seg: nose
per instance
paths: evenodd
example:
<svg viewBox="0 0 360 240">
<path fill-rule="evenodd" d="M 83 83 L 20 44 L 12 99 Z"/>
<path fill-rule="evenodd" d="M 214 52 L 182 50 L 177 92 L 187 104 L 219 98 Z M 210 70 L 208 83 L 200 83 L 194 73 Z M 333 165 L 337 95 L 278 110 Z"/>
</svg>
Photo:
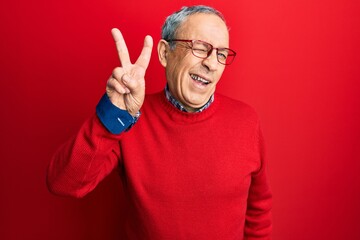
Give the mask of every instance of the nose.
<svg viewBox="0 0 360 240">
<path fill-rule="evenodd" d="M 202 63 L 204 67 L 205 67 L 210 71 L 216 71 L 217 68 L 219 63 L 218 62 L 217 57 L 217 53 L 216 49 L 213 49 L 211 53 L 207 58 L 203 59 Z"/>
</svg>

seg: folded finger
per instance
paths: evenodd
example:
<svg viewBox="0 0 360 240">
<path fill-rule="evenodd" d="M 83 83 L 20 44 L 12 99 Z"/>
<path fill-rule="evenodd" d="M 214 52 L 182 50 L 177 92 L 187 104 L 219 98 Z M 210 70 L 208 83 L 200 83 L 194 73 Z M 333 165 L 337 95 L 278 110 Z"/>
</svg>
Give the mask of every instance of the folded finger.
<svg viewBox="0 0 360 240">
<path fill-rule="evenodd" d="M 108 80 L 108 85 L 107 83 L 108 88 L 113 90 L 120 94 L 126 94 L 130 92 L 130 91 L 121 81 L 120 79 L 120 81 L 112 77 Z"/>
</svg>

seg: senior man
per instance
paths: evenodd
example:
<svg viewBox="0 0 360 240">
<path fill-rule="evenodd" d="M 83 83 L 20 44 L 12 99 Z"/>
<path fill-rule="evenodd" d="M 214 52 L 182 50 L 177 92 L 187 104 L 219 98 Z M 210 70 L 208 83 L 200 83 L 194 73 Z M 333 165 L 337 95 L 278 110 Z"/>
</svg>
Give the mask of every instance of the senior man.
<svg viewBox="0 0 360 240">
<path fill-rule="evenodd" d="M 272 197 L 266 175 L 266 163 L 264 159 L 263 142 L 258 117 L 252 108 L 242 102 L 231 99 L 215 92 L 216 86 L 226 66 L 232 63 L 236 54 L 229 46 L 229 34 L 224 18 L 220 12 L 208 6 L 184 7 L 167 18 L 162 29 L 162 37 L 157 46 L 159 61 L 164 68 L 167 82 L 165 90 L 155 94 L 145 95 L 145 73 L 150 59 L 152 47 L 152 37 L 146 36 L 141 54 L 135 64 L 131 63 L 125 42 L 119 30 L 113 28 L 112 33 L 121 63 L 121 67 L 116 67 L 107 82 L 106 92 L 97 105 L 95 114 L 83 124 L 76 136 L 60 148 L 53 157 L 49 165 L 47 180 L 50 191 L 56 194 L 82 197 L 91 191 L 115 168 L 119 168 L 124 187 L 126 210 L 124 239 L 222 239 L 270 239 L 271 227 L 271 201 Z"/>
</svg>

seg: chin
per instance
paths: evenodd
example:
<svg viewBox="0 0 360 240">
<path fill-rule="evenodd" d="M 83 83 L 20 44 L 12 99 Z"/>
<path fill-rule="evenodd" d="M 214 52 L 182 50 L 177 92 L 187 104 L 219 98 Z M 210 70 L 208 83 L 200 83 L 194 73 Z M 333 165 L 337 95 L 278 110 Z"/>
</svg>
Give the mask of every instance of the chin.
<svg viewBox="0 0 360 240">
<path fill-rule="evenodd" d="M 189 104 L 190 107 L 195 108 L 200 108 L 206 104 L 210 98 L 211 94 L 209 97 L 201 97 L 201 99 L 197 98 L 195 99 L 197 100 L 191 101 L 191 104 Z"/>
</svg>

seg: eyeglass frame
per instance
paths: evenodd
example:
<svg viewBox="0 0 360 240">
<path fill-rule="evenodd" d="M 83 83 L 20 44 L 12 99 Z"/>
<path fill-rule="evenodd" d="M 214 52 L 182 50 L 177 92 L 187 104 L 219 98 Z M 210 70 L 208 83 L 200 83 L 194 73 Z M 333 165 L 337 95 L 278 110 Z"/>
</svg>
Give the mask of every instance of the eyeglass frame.
<svg viewBox="0 0 360 240">
<path fill-rule="evenodd" d="M 217 60 L 220 64 L 225 65 L 230 65 L 234 60 L 236 56 L 236 52 L 233 50 L 229 48 L 217 48 L 213 47 L 213 45 L 207 42 L 200 40 L 194 40 L 176 39 L 168 39 L 167 42 L 177 42 L 175 41 L 183 42 L 187 42 L 192 43 L 192 46 L 190 46 L 191 51 L 194 56 L 203 59 L 207 59 L 212 53 L 215 48 L 216 50 L 217 55 Z M 205 57 L 201 57 L 195 54 L 193 48 L 194 42 L 200 42 L 208 45 L 210 48 L 207 52 L 207 56 Z M 228 56 L 232 56 L 231 61 L 230 63 L 226 63 L 226 59 L 225 58 L 225 63 L 220 62 L 218 55 L 218 51 L 221 50 L 227 50 L 230 54 L 226 55 Z"/>
</svg>

